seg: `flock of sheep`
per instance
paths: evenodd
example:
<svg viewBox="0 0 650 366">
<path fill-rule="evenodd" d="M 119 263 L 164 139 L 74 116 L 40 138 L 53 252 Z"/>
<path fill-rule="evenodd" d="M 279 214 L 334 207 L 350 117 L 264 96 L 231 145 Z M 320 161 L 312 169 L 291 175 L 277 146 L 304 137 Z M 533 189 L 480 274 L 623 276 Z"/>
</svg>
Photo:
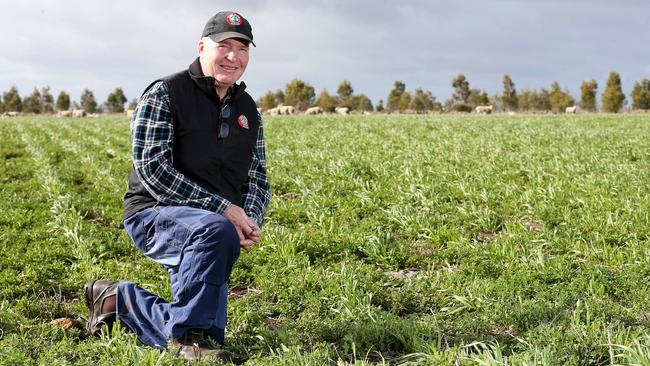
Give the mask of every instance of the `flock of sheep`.
<svg viewBox="0 0 650 366">
<path fill-rule="evenodd" d="M 271 115 L 292 115 L 296 114 L 296 108 L 293 106 L 278 105 L 277 107 L 266 110 L 265 113 Z M 320 107 L 316 106 L 317 107 L 311 107 L 305 110 L 304 115 L 315 115 L 324 114 L 324 110 Z M 335 113 L 342 115 L 349 115 L 349 108 L 345 107 L 335 107 Z M 262 114 L 262 109 L 258 107 L 258 112 Z"/>
<path fill-rule="evenodd" d="M 260 107 L 257 111 L 261 114 L 263 112 L 269 115 L 293 115 L 298 113 L 294 106 L 277 105 L 279 106 L 263 111 Z M 59 111 L 56 113 L 57 117 L 72 117 L 76 118 L 85 117 L 98 117 L 99 115 L 95 113 L 88 114 L 82 109 L 71 109 L 73 110 Z M 475 113 L 480 114 L 491 114 L 494 109 L 492 105 L 485 106 L 477 106 L 474 110 Z M 315 106 L 317 107 L 311 107 L 305 110 L 304 115 L 318 115 L 326 113 L 321 107 Z M 335 107 L 335 113 L 341 115 L 347 115 L 350 113 L 350 109 L 346 107 Z M 577 106 L 571 106 L 565 108 L 565 113 L 570 114 L 577 114 Z M 15 117 L 19 115 L 19 112 L 6 112 L 1 115 L 4 117 Z M 126 109 L 124 113 L 130 118 L 136 110 L 133 109 Z M 369 114 L 368 112 L 364 112 L 364 114 Z"/>
</svg>

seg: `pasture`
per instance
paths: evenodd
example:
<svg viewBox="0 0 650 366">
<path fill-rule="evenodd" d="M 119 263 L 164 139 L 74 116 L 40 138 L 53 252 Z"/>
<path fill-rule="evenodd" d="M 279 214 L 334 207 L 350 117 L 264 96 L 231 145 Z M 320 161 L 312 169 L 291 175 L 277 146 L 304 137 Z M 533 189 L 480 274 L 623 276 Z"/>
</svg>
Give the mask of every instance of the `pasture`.
<svg viewBox="0 0 650 366">
<path fill-rule="evenodd" d="M 235 354 L 237 363 L 268 365 L 306 364 L 571 365 L 650 364 L 650 122 L 647 115 L 503 116 L 375 116 L 265 117 L 267 156 L 273 197 L 260 244 L 241 255 L 232 276 L 226 348 Z M 0 364 L 13 365 L 185 365 L 185 361 L 140 345 L 133 335 L 118 328 L 111 337 L 88 338 L 82 330 L 51 325 L 51 320 L 66 316 L 85 323 L 86 311 L 81 287 L 89 278 L 126 279 L 169 297 L 170 291 L 166 272 L 137 252 L 122 227 L 122 199 L 130 166 L 129 123 L 125 116 L 94 119 L 60 119 L 53 117 L 0 118 Z"/>
</svg>

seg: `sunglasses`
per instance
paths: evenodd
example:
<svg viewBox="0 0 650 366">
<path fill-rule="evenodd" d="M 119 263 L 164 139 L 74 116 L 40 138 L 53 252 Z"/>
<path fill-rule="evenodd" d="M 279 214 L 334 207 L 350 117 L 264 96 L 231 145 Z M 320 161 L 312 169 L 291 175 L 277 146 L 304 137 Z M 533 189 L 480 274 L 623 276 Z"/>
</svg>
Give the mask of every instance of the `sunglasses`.
<svg viewBox="0 0 650 366">
<path fill-rule="evenodd" d="M 221 108 L 220 117 L 220 125 L 218 134 L 218 138 L 223 139 L 227 138 L 229 134 L 229 126 L 227 121 L 230 115 L 230 109 L 229 105 L 224 103 Z"/>
</svg>

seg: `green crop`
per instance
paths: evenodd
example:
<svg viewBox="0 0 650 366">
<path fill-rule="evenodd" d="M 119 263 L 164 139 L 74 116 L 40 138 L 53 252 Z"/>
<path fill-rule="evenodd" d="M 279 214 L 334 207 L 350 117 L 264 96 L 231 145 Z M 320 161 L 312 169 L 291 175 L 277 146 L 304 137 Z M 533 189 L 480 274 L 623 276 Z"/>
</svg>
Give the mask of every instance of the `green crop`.
<svg viewBox="0 0 650 366">
<path fill-rule="evenodd" d="M 226 346 L 240 363 L 265 365 L 378 364 L 467 365 L 650 365 L 650 126 L 647 115 L 379 116 L 294 116 L 265 118 L 268 170 L 274 194 L 259 245 L 241 255 L 232 276 Z M 97 340 L 76 328 L 66 330 L 51 324 L 51 320 L 65 316 L 84 323 L 87 315 L 81 287 L 90 277 L 132 281 L 169 299 L 170 290 L 166 271 L 140 254 L 122 228 L 122 200 L 130 167 L 129 123 L 124 117 L 65 119 L 50 117 L 0 118 L 0 365 L 184 365 L 172 355 L 142 346 L 132 334 L 119 327 Z"/>
</svg>

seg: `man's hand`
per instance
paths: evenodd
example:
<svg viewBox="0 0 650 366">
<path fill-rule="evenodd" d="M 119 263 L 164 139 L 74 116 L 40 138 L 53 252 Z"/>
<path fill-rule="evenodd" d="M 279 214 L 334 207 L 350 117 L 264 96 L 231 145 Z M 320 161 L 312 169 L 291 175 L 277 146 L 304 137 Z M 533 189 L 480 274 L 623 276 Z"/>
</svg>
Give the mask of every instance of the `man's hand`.
<svg viewBox="0 0 650 366">
<path fill-rule="evenodd" d="M 242 208 L 231 203 L 224 212 L 223 216 L 227 218 L 235 227 L 240 240 L 240 246 L 246 250 L 250 250 L 253 244 L 259 242 L 261 233 L 260 229 L 255 221 L 248 217 Z"/>
</svg>

